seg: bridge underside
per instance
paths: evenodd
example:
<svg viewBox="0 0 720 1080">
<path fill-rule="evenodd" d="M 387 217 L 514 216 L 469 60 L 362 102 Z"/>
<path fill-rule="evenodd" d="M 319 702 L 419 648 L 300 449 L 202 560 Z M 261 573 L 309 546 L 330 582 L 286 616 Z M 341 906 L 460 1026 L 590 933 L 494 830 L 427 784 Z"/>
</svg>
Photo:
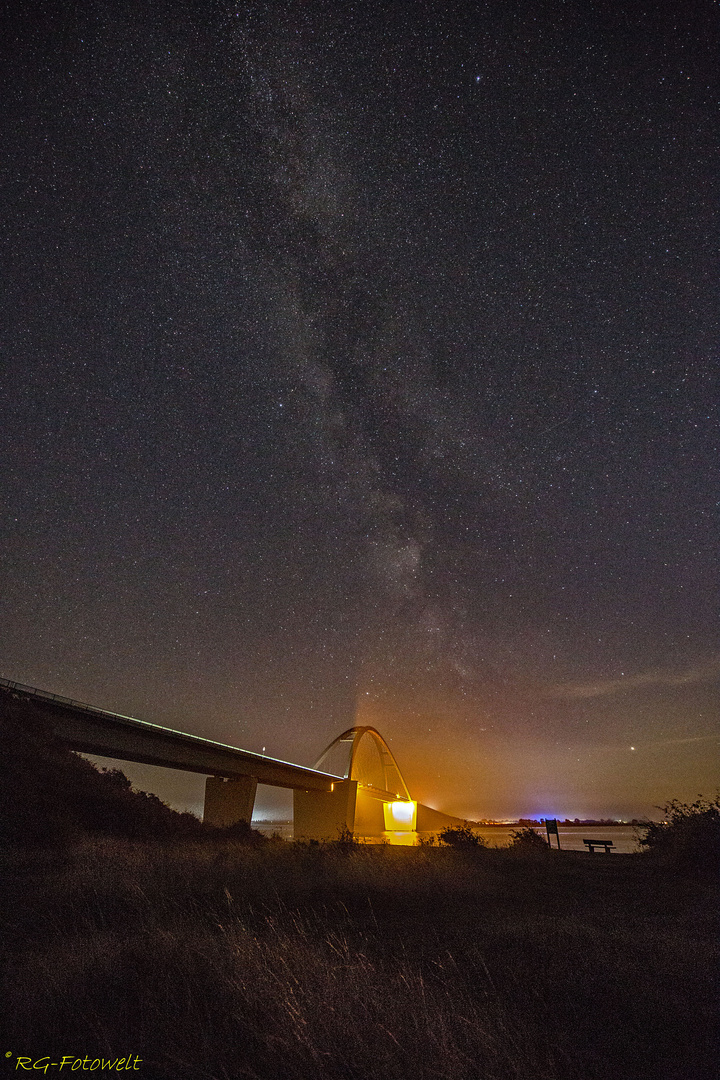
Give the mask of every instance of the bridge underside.
<svg viewBox="0 0 720 1080">
<path fill-rule="evenodd" d="M 133 762 L 187 771 L 206 776 L 204 820 L 212 825 L 225 826 L 241 821 L 251 822 L 257 783 L 293 789 L 299 788 L 317 794 L 331 791 L 333 782 L 339 778 L 320 771 L 295 765 L 114 713 L 6 680 L 0 680 L 0 691 L 28 704 L 36 715 L 41 716 L 54 736 L 68 748 L 81 753 L 127 762 Z"/>
</svg>

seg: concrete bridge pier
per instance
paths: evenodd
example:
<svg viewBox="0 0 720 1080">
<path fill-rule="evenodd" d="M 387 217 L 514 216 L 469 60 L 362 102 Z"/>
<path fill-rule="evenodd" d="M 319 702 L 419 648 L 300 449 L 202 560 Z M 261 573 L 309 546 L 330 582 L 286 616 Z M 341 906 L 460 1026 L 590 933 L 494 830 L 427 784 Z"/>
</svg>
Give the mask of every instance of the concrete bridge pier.
<svg viewBox="0 0 720 1080">
<path fill-rule="evenodd" d="M 210 776 L 206 778 L 203 821 L 209 825 L 221 827 L 227 827 L 240 821 L 251 822 L 258 780 L 254 777 L 248 776 L 232 779 L 215 776 Z"/>
<path fill-rule="evenodd" d="M 311 840 L 337 840 L 341 832 L 347 830 L 354 833 L 358 782 L 348 779 L 335 781 L 332 785 L 332 790 L 328 792 L 296 789 L 293 794 L 294 834 L 295 839 Z"/>
</svg>

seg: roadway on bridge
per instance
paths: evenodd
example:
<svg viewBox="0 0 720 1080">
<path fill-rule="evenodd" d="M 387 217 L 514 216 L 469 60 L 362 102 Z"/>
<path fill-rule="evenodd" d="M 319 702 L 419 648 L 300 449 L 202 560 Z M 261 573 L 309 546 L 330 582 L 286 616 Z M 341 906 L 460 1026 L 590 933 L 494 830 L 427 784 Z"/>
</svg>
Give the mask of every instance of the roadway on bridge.
<svg viewBox="0 0 720 1080">
<path fill-rule="evenodd" d="M 112 712 L 5 679 L 0 679 L 0 691 L 32 702 L 47 718 L 55 735 L 71 749 L 83 753 L 232 779 L 252 776 L 261 784 L 298 790 L 331 792 L 333 783 L 342 778 L 321 771 L 300 766 Z"/>
</svg>

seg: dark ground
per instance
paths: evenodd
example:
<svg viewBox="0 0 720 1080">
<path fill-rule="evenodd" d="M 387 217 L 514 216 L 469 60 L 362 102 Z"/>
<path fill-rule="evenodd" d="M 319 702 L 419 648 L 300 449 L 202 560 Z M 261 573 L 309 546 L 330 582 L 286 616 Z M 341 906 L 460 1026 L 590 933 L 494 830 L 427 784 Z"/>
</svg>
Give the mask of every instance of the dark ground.
<svg viewBox="0 0 720 1080">
<path fill-rule="evenodd" d="M 717 1080 L 717 885 L 671 872 L 646 856 L 597 857 L 573 853 L 518 854 L 508 851 L 317 847 L 278 843 L 252 849 L 219 842 L 160 844 L 100 839 L 53 851 L 5 851 L 2 902 L 10 958 L 3 986 L 6 1022 L 0 1065 L 14 1073 L 17 1056 L 140 1056 L 139 1074 L 158 1080 L 300 1077 L 447 1080 Z"/>
</svg>

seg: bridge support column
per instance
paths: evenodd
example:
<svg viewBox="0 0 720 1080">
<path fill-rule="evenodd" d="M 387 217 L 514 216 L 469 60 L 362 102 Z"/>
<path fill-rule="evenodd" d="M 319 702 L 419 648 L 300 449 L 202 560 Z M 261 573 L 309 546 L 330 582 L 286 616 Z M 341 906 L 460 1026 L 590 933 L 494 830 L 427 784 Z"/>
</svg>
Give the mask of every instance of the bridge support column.
<svg viewBox="0 0 720 1080">
<path fill-rule="evenodd" d="M 203 819 L 205 823 L 220 827 L 226 827 L 245 820 L 249 825 L 252 817 L 257 781 L 256 777 L 246 776 L 235 779 L 226 779 L 222 777 L 210 776 L 206 778 L 204 810 Z"/>
<path fill-rule="evenodd" d="M 293 799 L 294 811 L 294 839 L 337 840 L 340 833 L 346 829 L 354 833 L 357 792 L 357 780 L 341 780 L 334 782 L 332 792 L 295 790 Z"/>
<path fill-rule="evenodd" d="M 355 819 L 355 830 L 358 835 L 380 837 L 385 829 L 383 809 L 384 805 L 383 801 L 374 796 L 366 789 L 358 790 Z"/>
</svg>

